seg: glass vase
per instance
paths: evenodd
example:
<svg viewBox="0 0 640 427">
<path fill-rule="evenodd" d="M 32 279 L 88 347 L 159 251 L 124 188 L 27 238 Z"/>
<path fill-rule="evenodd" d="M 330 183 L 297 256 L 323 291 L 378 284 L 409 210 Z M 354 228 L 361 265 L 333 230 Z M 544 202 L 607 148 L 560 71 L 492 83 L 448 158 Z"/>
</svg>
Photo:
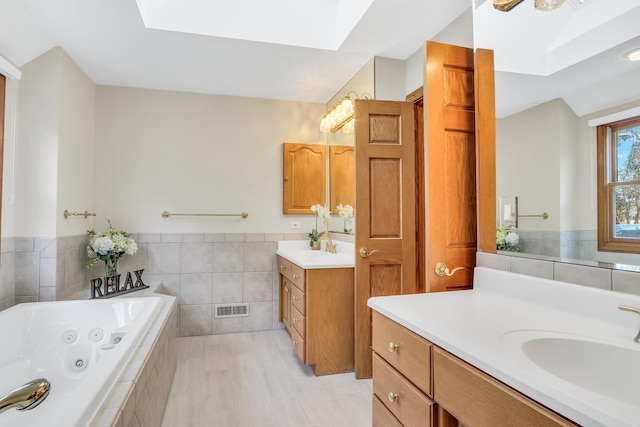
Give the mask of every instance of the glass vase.
<svg viewBox="0 0 640 427">
<path fill-rule="evenodd" d="M 118 273 L 118 259 L 111 258 L 107 258 L 106 260 L 105 258 L 105 277 L 109 277 L 116 276 Z"/>
</svg>

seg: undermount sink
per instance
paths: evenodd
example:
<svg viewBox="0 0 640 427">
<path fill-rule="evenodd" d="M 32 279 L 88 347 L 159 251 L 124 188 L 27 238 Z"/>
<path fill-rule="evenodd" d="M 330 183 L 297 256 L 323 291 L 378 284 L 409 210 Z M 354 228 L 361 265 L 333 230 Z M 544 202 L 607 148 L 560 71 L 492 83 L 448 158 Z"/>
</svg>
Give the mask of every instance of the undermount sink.
<svg viewBox="0 0 640 427">
<path fill-rule="evenodd" d="M 276 253 L 303 268 L 309 269 L 322 268 L 333 268 L 354 267 L 355 262 L 353 244 L 345 242 L 334 242 L 336 245 L 337 253 L 333 253 L 322 250 L 312 250 L 309 245 L 309 240 L 303 241 L 279 241 Z"/>
<path fill-rule="evenodd" d="M 541 331 L 513 331 L 503 336 L 503 341 L 518 346 L 523 355 L 538 367 L 552 375 L 574 385 L 595 393 L 640 407 L 640 394 L 637 390 L 640 386 L 640 345 L 631 341 L 628 347 L 614 343 L 592 340 L 587 337 Z"/>
</svg>

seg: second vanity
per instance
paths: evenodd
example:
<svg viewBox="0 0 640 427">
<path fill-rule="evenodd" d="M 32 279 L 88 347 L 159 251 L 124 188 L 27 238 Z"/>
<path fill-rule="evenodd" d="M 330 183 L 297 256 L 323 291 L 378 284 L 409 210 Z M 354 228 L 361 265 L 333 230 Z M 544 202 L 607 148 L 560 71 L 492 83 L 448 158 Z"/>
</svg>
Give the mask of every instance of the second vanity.
<svg viewBox="0 0 640 427">
<path fill-rule="evenodd" d="M 310 249 L 308 240 L 303 241 L 278 241 L 277 257 L 280 293 L 279 319 L 290 334 L 293 347 L 302 362 L 311 366 L 317 376 L 354 371 L 354 244 L 343 242 L 334 242 L 337 247 L 337 254 Z"/>
<path fill-rule="evenodd" d="M 623 306 L 640 308 L 640 296 L 606 291 L 484 268 L 476 268 L 473 290 L 443 293 L 370 298 L 368 305 L 373 309 L 373 425 L 476 426 L 518 425 L 528 426 L 637 426 L 640 419 L 640 344 L 634 341 L 640 327 L 640 315 L 617 308 Z"/>
</svg>

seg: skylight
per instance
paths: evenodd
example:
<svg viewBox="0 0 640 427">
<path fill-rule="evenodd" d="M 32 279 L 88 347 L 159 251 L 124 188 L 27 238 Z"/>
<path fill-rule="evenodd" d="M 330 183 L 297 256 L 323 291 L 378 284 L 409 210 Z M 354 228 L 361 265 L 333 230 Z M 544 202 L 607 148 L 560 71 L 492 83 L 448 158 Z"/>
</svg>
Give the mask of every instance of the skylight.
<svg viewBox="0 0 640 427">
<path fill-rule="evenodd" d="M 146 28 L 277 44 L 329 50 L 337 50 L 342 44 L 368 9 L 374 0 L 212 0 L 135 0 Z"/>
</svg>

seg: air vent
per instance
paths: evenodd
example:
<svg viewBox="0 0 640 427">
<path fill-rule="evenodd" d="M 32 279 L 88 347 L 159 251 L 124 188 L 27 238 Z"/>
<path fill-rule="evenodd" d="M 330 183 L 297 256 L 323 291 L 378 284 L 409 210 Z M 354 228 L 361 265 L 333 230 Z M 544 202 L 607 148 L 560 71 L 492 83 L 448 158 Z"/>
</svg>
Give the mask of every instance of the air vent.
<svg viewBox="0 0 640 427">
<path fill-rule="evenodd" d="M 249 303 L 244 303 L 242 304 L 235 304 L 215 305 L 215 318 L 241 317 L 249 316 Z"/>
</svg>

